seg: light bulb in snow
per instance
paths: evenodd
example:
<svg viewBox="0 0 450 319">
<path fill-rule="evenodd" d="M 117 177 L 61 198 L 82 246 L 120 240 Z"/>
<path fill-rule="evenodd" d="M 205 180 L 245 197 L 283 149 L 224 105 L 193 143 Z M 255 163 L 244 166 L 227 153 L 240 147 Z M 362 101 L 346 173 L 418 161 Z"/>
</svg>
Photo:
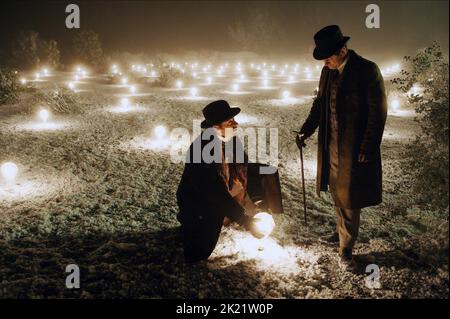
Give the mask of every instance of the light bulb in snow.
<svg viewBox="0 0 450 319">
<path fill-rule="evenodd" d="M 240 88 L 239 85 L 240 84 L 235 83 L 232 85 L 232 89 L 234 92 L 238 92 Z"/>
<path fill-rule="evenodd" d="M 393 112 L 397 112 L 400 106 L 400 101 L 397 99 L 393 99 L 392 101 L 391 99 L 390 107 Z"/>
<path fill-rule="evenodd" d="M 48 69 L 44 69 L 43 72 L 45 76 L 48 76 L 49 72 Z"/>
<path fill-rule="evenodd" d="M 128 79 L 126 78 L 122 78 L 121 83 L 122 81 L 123 86 L 124 85 L 128 83 Z"/>
<path fill-rule="evenodd" d="M 307 72 L 309 73 L 306 73 L 306 77 L 308 80 L 311 79 L 312 76 L 311 73 Z"/>
<path fill-rule="evenodd" d="M 11 162 L 6 162 L 2 164 L 0 169 L 2 177 L 8 182 L 13 182 L 16 178 L 18 173 L 18 169 L 17 165 Z"/>
<path fill-rule="evenodd" d="M 195 87 L 194 87 L 190 89 L 190 93 L 192 97 L 196 97 L 198 94 L 198 89 Z"/>
<path fill-rule="evenodd" d="M 68 83 L 68 87 L 70 90 L 74 90 L 75 88 L 75 84 L 72 82 L 70 82 Z"/>
<path fill-rule="evenodd" d="M 258 232 L 259 232 L 265 237 L 269 236 L 272 232 L 275 225 L 272 215 L 266 212 L 261 212 L 254 215 L 254 220 L 255 226 Z"/>
<path fill-rule="evenodd" d="M 41 75 L 39 74 L 41 73 L 36 73 L 35 76 L 36 79 L 39 79 Z"/>
<path fill-rule="evenodd" d="M 289 81 L 292 82 L 294 81 L 294 78 L 291 74 L 288 78 Z"/>
<path fill-rule="evenodd" d="M 25 85 L 27 82 L 28 81 L 24 78 L 21 78 L 20 81 L 22 85 Z"/>
<path fill-rule="evenodd" d="M 244 74 L 241 74 L 240 76 L 240 80 L 245 80 L 246 78 Z"/>
<path fill-rule="evenodd" d="M 210 77 L 207 77 L 207 84 L 211 84 L 212 82 L 212 77 L 208 76 Z"/>
<path fill-rule="evenodd" d="M 155 127 L 154 132 L 155 136 L 159 139 L 160 139 L 164 138 L 166 134 L 166 130 L 164 126 L 160 125 L 159 125 Z"/>
<path fill-rule="evenodd" d="M 133 86 L 129 86 L 131 87 L 129 88 L 131 93 L 133 94 L 136 93 L 137 89 L 136 90 L 136 86 L 132 85 Z"/>
<path fill-rule="evenodd" d="M 267 86 L 268 88 L 269 81 L 266 79 L 265 78 L 262 82 L 262 86 L 266 88 Z"/>
<path fill-rule="evenodd" d="M 282 95 L 283 99 L 289 99 L 290 95 L 290 92 L 287 90 L 286 90 L 282 92 Z"/>
<path fill-rule="evenodd" d="M 50 116 L 50 112 L 46 109 L 41 109 L 38 113 L 38 115 L 42 122 L 47 122 Z"/>
<path fill-rule="evenodd" d="M 129 107 L 129 100 L 126 98 L 122 98 L 121 101 L 121 106 L 125 108 Z"/>
<path fill-rule="evenodd" d="M 180 89 L 181 88 L 183 87 L 183 82 L 179 80 L 177 81 L 176 82 L 176 87 Z"/>
</svg>

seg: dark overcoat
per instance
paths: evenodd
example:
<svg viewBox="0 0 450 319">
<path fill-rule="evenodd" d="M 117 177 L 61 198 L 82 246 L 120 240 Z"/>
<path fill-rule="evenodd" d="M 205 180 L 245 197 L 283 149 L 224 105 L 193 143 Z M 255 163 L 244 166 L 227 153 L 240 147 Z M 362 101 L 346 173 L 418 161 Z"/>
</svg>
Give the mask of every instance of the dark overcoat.
<svg viewBox="0 0 450 319">
<path fill-rule="evenodd" d="M 349 50 L 349 56 L 339 82 L 336 105 L 338 122 L 338 175 L 336 188 L 335 201 L 336 206 L 351 209 L 361 208 L 379 204 L 382 200 L 382 167 L 380 147 L 387 114 L 387 105 L 383 77 L 378 67 L 375 63 L 361 57 L 352 50 Z M 329 154 L 328 145 L 330 134 L 330 108 L 331 70 L 324 66 L 321 74 L 318 92 L 308 117 L 300 131 L 307 137 L 311 136 L 318 127 L 318 146 L 316 190 L 318 195 L 328 189 L 329 179 Z M 364 152 L 369 159 L 368 163 L 358 163 L 358 156 L 359 152 Z"/>
<path fill-rule="evenodd" d="M 204 152 L 214 155 L 216 149 L 221 153 L 222 142 L 216 138 L 201 139 L 201 134 L 191 145 L 187 153 L 185 166 L 177 192 L 177 199 L 179 210 L 177 218 L 182 225 L 184 252 L 186 262 L 194 262 L 208 258 L 216 246 L 225 217 L 242 225 L 249 221 L 250 217 L 246 215 L 244 209 L 230 194 L 224 180 L 219 173 L 219 161 L 210 162 L 200 155 Z M 234 143 L 234 147 L 243 147 L 236 137 L 228 143 Z"/>
</svg>

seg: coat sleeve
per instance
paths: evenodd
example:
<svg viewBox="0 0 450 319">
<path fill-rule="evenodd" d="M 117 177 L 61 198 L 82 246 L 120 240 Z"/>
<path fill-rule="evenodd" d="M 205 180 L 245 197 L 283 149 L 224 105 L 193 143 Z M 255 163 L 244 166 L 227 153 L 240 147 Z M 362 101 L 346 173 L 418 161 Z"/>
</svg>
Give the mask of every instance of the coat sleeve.
<svg viewBox="0 0 450 319">
<path fill-rule="evenodd" d="M 199 193 L 203 195 L 204 200 L 210 203 L 213 207 L 217 207 L 218 210 L 222 210 L 225 216 L 241 225 L 246 226 L 249 221 L 250 217 L 246 215 L 243 207 L 236 201 L 233 198 L 230 194 L 223 180 L 222 180 L 213 164 L 197 163 L 190 163 L 189 167 L 192 185 Z"/>
<path fill-rule="evenodd" d="M 368 70 L 367 80 L 366 103 L 368 107 L 368 115 L 367 124 L 360 148 L 360 151 L 370 156 L 377 152 L 381 143 L 383 133 L 387 114 L 387 104 L 383 77 L 377 65 L 374 62 Z"/>
<path fill-rule="evenodd" d="M 306 138 L 310 137 L 315 131 L 319 125 L 322 102 L 322 97 L 324 89 L 326 75 L 325 66 L 322 70 L 320 79 L 319 84 L 319 89 L 317 95 L 314 100 L 312 107 L 308 116 L 301 128 L 300 133 L 305 135 Z"/>
</svg>

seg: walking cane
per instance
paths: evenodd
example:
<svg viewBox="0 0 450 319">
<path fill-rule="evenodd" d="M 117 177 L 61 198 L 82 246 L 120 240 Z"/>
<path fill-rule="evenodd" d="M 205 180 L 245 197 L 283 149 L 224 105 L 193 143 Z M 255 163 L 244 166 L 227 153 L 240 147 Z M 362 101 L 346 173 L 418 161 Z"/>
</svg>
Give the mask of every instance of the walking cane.
<svg viewBox="0 0 450 319">
<path fill-rule="evenodd" d="M 299 148 L 300 152 L 301 172 L 302 185 L 303 201 L 304 214 L 305 226 L 307 226 L 307 215 L 306 198 L 305 181 L 304 174 L 304 170 L 303 151 L 303 147 L 307 146 L 303 143 Z M 300 132 L 294 131 L 296 134 L 300 134 Z"/>
</svg>

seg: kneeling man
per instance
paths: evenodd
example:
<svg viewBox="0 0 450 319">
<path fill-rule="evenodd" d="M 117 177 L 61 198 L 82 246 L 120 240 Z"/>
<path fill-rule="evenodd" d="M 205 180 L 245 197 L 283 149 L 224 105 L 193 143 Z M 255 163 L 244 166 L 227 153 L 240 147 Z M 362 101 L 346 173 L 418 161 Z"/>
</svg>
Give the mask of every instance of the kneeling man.
<svg viewBox="0 0 450 319">
<path fill-rule="evenodd" d="M 240 140 L 236 137 L 237 123 L 233 118 L 240 112 L 240 108 L 231 108 L 225 100 L 219 100 L 209 104 L 202 110 L 205 120 L 201 123 L 202 133 L 191 145 L 187 153 L 185 166 L 177 192 L 177 200 L 180 211 L 177 217 L 182 225 L 185 262 L 194 262 L 206 259 L 211 255 L 217 243 L 223 224 L 230 220 L 242 225 L 256 237 L 261 237 L 255 226 L 255 220 L 252 216 L 255 208 L 246 191 L 247 187 L 247 168 L 248 160 Z"/>
</svg>

